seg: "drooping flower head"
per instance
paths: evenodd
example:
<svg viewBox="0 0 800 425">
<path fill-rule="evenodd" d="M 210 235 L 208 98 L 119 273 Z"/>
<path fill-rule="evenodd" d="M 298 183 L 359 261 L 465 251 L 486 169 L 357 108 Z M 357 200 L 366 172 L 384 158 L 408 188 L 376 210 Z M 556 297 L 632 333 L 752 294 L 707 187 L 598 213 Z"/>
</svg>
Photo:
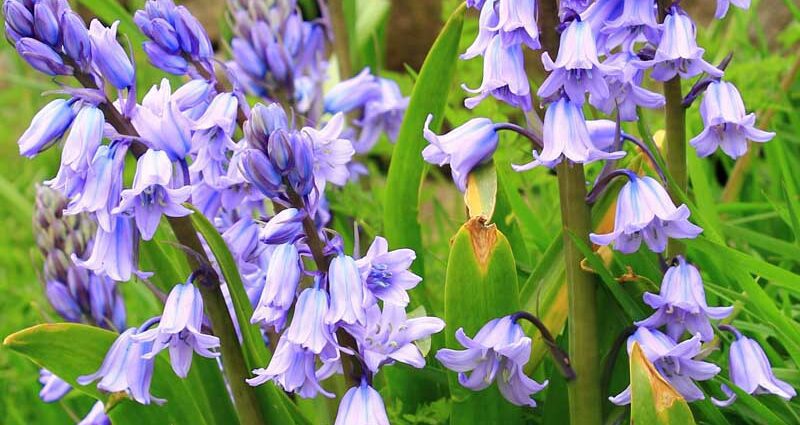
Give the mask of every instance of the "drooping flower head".
<svg viewBox="0 0 800 425">
<path fill-rule="evenodd" d="M 426 162 L 441 166 L 449 163 L 454 182 L 460 191 L 466 191 L 468 175 L 474 168 L 486 160 L 490 159 L 497 147 L 498 139 L 495 124 L 487 118 L 474 118 L 444 135 L 437 135 L 429 128 L 433 118 L 432 114 L 427 116 L 424 129 L 424 137 L 430 144 L 421 152 Z"/>
<path fill-rule="evenodd" d="M 257 386 L 269 381 L 273 381 L 286 391 L 295 393 L 305 398 L 311 398 L 320 394 L 331 398 L 335 395 L 327 391 L 320 385 L 320 381 L 328 377 L 335 372 L 334 361 L 324 363 L 322 367 L 316 369 L 316 355 L 311 351 L 289 341 L 285 337 L 280 339 L 278 346 L 267 368 L 261 368 L 253 370 L 255 377 L 246 380 L 252 386 Z"/>
<path fill-rule="evenodd" d="M 50 102 L 35 115 L 29 127 L 18 140 L 20 155 L 31 158 L 55 144 L 67 130 L 72 122 L 75 114 L 71 107 L 71 102 L 63 99 L 57 99 Z"/>
<path fill-rule="evenodd" d="M 776 135 L 772 132 L 768 132 L 755 128 L 755 113 L 747 114 L 740 94 L 732 83 L 724 81 L 714 81 L 707 87 L 700 108 L 701 114 L 705 128 L 700 134 L 690 140 L 690 144 L 697 149 L 697 154 L 702 157 L 710 156 L 719 147 L 728 155 L 735 159 L 745 154 L 748 147 L 747 141 L 750 140 L 755 142 L 764 143 L 770 140 Z"/>
<path fill-rule="evenodd" d="M 752 395 L 765 394 L 774 394 L 788 401 L 796 395 L 796 390 L 785 382 L 775 377 L 770 362 L 761 346 L 754 340 L 745 336 L 737 329 L 728 325 L 719 327 L 734 333 L 735 339 L 729 350 L 729 370 L 731 381 L 745 392 Z M 726 406 L 732 403 L 736 398 L 735 394 L 724 385 L 722 390 L 729 395 L 729 399 L 722 401 L 713 399 L 714 403 L 720 406 Z"/>
<path fill-rule="evenodd" d="M 203 318 L 203 301 L 199 291 L 191 282 L 175 285 L 167 298 L 162 316 L 159 323 L 156 327 L 132 336 L 133 340 L 140 342 L 152 342 L 152 347 L 142 357 L 146 359 L 151 359 L 165 348 L 169 348 L 171 365 L 175 373 L 180 377 L 186 377 L 191 366 L 193 351 L 204 357 L 215 358 L 221 354 L 211 350 L 219 346 L 219 337 L 201 333 Z"/>
<path fill-rule="evenodd" d="M 608 245 L 613 243 L 615 249 L 623 253 L 631 253 L 638 250 L 643 239 L 651 251 L 663 252 L 666 247 L 668 238 L 693 238 L 701 233 L 703 229 L 687 221 L 691 211 L 685 205 L 675 206 L 665 189 L 653 178 L 646 176 L 639 177 L 632 172 L 627 174 L 629 180 L 620 191 L 617 202 L 614 230 L 606 234 L 589 234 L 592 242 L 599 245 Z"/>
<path fill-rule="evenodd" d="M 621 52 L 610 55 L 603 63 L 616 69 L 605 76 L 609 89 L 607 98 L 591 94 L 589 102 L 605 113 L 611 114 L 616 110 L 621 121 L 638 121 L 638 107 L 654 109 L 665 105 L 665 99 L 663 95 L 647 90 L 641 86 L 644 78 L 644 71 L 636 66 L 637 56 L 629 52 Z"/>
<path fill-rule="evenodd" d="M 345 394 L 341 400 L 334 425 L 390 425 L 387 415 L 384 403 L 380 395 L 372 386 L 368 384 L 366 379 L 362 379 L 359 386 L 350 388 Z"/>
<path fill-rule="evenodd" d="M 263 322 L 264 326 L 273 326 L 277 332 L 282 330 L 285 324 L 288 312 L 294 302 L 302 271 L 299 253 L 293 243 L 284 243 L 276 247 L 272 252 L 266 274 L 264 286 L 251 318 L 251 323 Z"/>
<path fill-rule="evenodd" d="M 532 340 L 524 334 L 520 325 L 509 315 L 490 321 L 480 329 L 474 338 L 469 338 L 460 327 L 456 332 L 456 339 L 466 350 L 440 349 L 435 356 L 445 367 L 459 373 L 458 377 L 459 383 L 465 387 L 475 391 L 483 390 L 496 380 L 501 394 L 510 402 L 516 405 L 536 407 L 531 395 L 544 389 L 548 382 L 540 384 L 531 379 L 524 373 L 523 368 L 530 358 Z"/>
<path fill-rule="evenodd" d="M 715 13 L 715 19 L 721 19 L 725 17 L 731 4 L 741 9 L 749 9 L 751 0 L 717 0 L 717 5 Z"/>
<path fill-rule="evenodd" d="M 366 288 L 355 260 L 348 255 L 340 254 L 331 259 L 328 277 L 328 286 L 331 297 L 330 302 L 330 308 L 325 319 L 327 323 L 333 325 L 338 323 L 351 324 L 365 321 L 365 292 Z"/>
<path fill-rule="evenodd" d="M 600 49 L 608 52 L 621 45 L 624 51 L 631 52 L 636 42 L 647 41 L 654 44 L 658 44 L 660 34 L 656 18 L 657 12 L 657 5 L 655 1 L 647 0 L 624 0 L 620 16 L 603 24 L 600 41 L 603 45 Z"/>
<path fill-rule="evenodd" d="M 683 256 L 677 256 L 677 263 L 668 269 L 665 274 L 662 282 L 660 294 L 656 295 L 648 292 L 644 294 L 644 301 L 657 311 L 647 319 L 637 322 L 636 325 L 654 329 L 663 325 L 667 325 L 667 333 L 673 340 L 679 340 L 686 330 L 692 335 L 699 334 L 702 341 L 711 341 L 715 334 L 708 319 L 722 320 L 733 312 L 733 307 L 711 307 L 707 305 L 702 278 L 697 268 L 687 262 Z"/>
<path fill-rule="evenodd" d="M 702 381 L 712 379 L 721 369 L 714 364 L 693 359 L 701 352 L 701 345 L 700 336 L 696 335 L 690 339 L 677 344 L 673 339 L 657 330 L 653 330 L 640 326 L 635 333 L 628 340 L 628 353 L 632 351 L 633 343 L 638 343 L 649 361 L 653 364 L 660 375 L 665 379 L 689 402 L 704 399 L 704 394 L 694 381 Z M 630 386 L 621 393 L 608 399 L 613 403 L 619 405 L 625 405 L 630 403 L 631 397 Z"/>
<path fill-rule="evenodd" d="M 481 85 L 475 89 L 471 89 L 462 84 L 462 89 L 478 95 L 465 100 L 465 106 L 471 109 L 475 107 L 484 99 L 490 95 L 513 106 L 520 108 L 526 111 L 531 109 L 530 87 L 524 65 L 524 60 L 521 45 L 504 45 L 501 35 L 495 35 L 489 42 L 484 53 L 483 78 Z"/>
</svg>

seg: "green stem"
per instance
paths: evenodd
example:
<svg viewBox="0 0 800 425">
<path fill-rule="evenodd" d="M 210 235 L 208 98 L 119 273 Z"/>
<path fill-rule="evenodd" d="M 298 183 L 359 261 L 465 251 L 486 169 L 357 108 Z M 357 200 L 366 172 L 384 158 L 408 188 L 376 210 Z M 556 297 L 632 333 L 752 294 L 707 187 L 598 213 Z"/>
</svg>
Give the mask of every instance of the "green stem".
<svg viewBox="0 0 800 425">
<path fill-rule="evenodd" d="M 221 290 L 219 277 L 214 273 L 206 273 L 198 281 L 198 287 L 201 292 L 214 334 L 220 338 L 220 351 L 224 366 L 223 370 L 230 388 L 241 424 L 265 424 L 255 392 L 245 381 L 249 374 L 244 359 L 237 334 Z M 195 254 L 186 256 L 191 269 L 196 270 L 211 264 L 205 250 L 189 217 L 169 217 L 169 223 L 179 243 Z M 139 138 L 139 134 L 130 121 L 107 101 L 99 105 L 108 122 L 121 134 Z M 98 88 L 89 74 L 77 73 L 75 78 L 87 88 Z M 139 142 L 134 141 L 131 146 L 131 151 L 137 158 L 146 152 L 147 148 Z"/>
<path fill-rule="evenodd" d="M 336 55 L 340 77 L 341 81 L 352 76 L 352 67 L 349 47 L 347 25 L 344 9 L 344 0 L 331 0 L 328 5 L 329 12 L 329 16 L 334 35 L 333 39 L 334 51 Z"/>
<path fill-rule="evenodd" d="M 564 161 L 557 168 L 564 239 L 564 255 L 569 298 L 569 357 L 577 378 L 567 384 L 570 408 L 570 422 L 574 425 L 590 425 L 602 423 L 602 399 L 600 376 L 600 357 L 598 345 L 596 286 L 596 281 L 593 275 L 583 270 L 580 264 L 583 256 L 575 241 L 570 237 L 570 233 L 590 247 L 589 236 L 591 229 L 590 207 L 586 202 L 586 179 L 582 165 Z"/>
<path fill-rule="evenodd" d="M 676 76 L 663 84 L 666 102 L 665 109 L 665 128 L 666 132 L 665 145 L 667 170 L 681 191 L 688 194 L 687 151 L 685 117 L 685 109 L 682 103 L 683 99 L 680 75 Z M 685 253 L 685 245 L 678 240 L 670 239 L 667 252 L 668 257 Z M 662 23 L 667 10 L 673 2 L 672 0 L 659 0 L 660 16 Z M 670 194 L 674 202 L 679 203 L 679 197 L 677 193 Z"/>
</svg>

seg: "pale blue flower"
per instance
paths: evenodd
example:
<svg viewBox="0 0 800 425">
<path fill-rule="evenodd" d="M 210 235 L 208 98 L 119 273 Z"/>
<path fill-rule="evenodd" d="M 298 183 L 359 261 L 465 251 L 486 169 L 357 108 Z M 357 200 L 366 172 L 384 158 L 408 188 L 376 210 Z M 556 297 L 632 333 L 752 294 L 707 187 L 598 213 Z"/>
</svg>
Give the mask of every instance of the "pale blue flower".
<svg viewBox="0 0 800 425">
<path fill-rule="evenodd" d="M 69 101 L 62 99 L 55 99 L 49 103 L 36 114 L 27 130 L 20 137 L 18 141 L 20 155 L 25 156 L 30 158 L 34 157 L 54 144 L 65 132 L 72 122 L 75 115 Z"/>
<path fill-rule="evenodd" d="M 400 249 L 389 251 L 387 239 L 377 236 L 370 246 L 365 256 L 356 261 L 362 277 L 367 289 L 371 295 L 387 303 L 405 307 L 409 302 L 409 297 L 407 292 L 418 285 L 422 278 L 409 270 L 410 266 L 416 258 L 415 252 L 410 249 Z"/>
<path fill-rule="evenodd" d="M 341 400 L 334 425 L 390 425 L 387 415 L 384 403 L 379 393 L 362 378 L 361 382 L 359 386 L 350 388 L 345 394 Z"/>
</svg>

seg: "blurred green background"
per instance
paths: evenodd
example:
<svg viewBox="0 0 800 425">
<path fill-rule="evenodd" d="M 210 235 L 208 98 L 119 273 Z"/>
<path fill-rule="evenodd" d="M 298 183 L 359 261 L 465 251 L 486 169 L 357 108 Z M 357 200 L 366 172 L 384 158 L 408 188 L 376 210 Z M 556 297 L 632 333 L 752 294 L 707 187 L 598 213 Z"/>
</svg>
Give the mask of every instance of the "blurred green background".
<svg viewBox="0 0 800 425">
<path fill-rule="evenodd" d="M 699 203 L 712 203 L 712 210 L 723 224 L 746 230 L 726 233 L 728 244 L 792 271 L 800 267 L 800 257 L 787 255 L 800 247 L 795 225 L 798 219 L 792 206 L 798 203 L 800 155 L 800 92 L 794 79 L 800 50 L 800 6 L 793 0 L 754 0 L 750 13 L 733 8 L 725 22 L 711 21 L 714 1 L 683 1 L 700 22 L 699 43 L 706 48 L 708 61 L 717 62 L 732 51 L 735 57 L 725 76 L 741 90 L 749 111 L 759 111 L 759 124 L 771 115 L 768 128 L 779 135 L 763 149 L 744 179 L 741 194 L 728 202 L 719 202 L 725 182 L 735 163 L 719 154 L 701 164 L 709 178 L 710 199 L 695 199 Z M 16 141 L 47 98 L 40 93 L 57 88 L 50 80 L 32 71 L 6 42 L 0 45 L 0 236 L 0 337 L 54 317 L 44 297 L 39 277 L 41 262 L 31 230 L 35 184 L 54 176 L 60 157 L 56 148 L 32 160 L 19 157 Z M 382 73 L 399 78 L 405 94 L 409 94 L 412 81 L 405 66 L 417 71 L 443 20 L 460 3 L 456 0 L 361 0 L 375 11 L 393 5 L 382 18 L 379 59 L 367 58 L 362 62 L 378 61 Z M 72 423 L 87 410 L 91 402 L 72 394 L 65 402 L 47 405 L 38 400 L 38 368 L 22 357 L 0 348 L 0 422 L 5 424 Z M 463 220 L 458 193 L 451 187 L 446 176 L 434 170 L 423 194 L 426 245 L 431 251 L 423 253 L 431 266 L 426 293 L 435 298 L 443 273 L 448 240 Z M 370 177 L 371 194 L 352 186 L 332 196 L 333 210 L 356 217 L 369 233 L 380 232 L 382 177 Z M 521 187 L 534 188 L 522 194 L 541 223 L 541 229 L 555 236 L 558 223 L 555 182 L 544 169 L 516 177 Z M 445 126 L 460 125 L 475 113 L 495 118 L 513 117 L 515 112 L 487 100 L 473 113 L 460 107 L 465 94 L 458 88 L 452 90 Z M 217 0 L 182 1 L 205 22 L 212 36 L 218 39 L 226 31 L 217 29 L 223 20 L 224 2 Z M 477 87 L 481 73 L 480 59 L 458 64 L 457 81 Z M 524 144 L 506 145 L 501 154 L 506 161 L 523 162 L 530 151 Z M 478 17 L 471 11 L 462 41 L 463 50 L 475 38 Z M 697 104 L 688 113 L 688 133 L 691 137 L 701 130 Z M 369 164 L 374 170 L 385 169 L 389 148 L 386 143 Z M 542 249 L 533 248 L 530 259 L 518 258 L 523 270 L 544 254 Z M 795 369 L 785 369 L 781 377 L 798 387 L 800 375 Z M 151 72 L 139 78 L 140 87 L 148 87 L 161 77 Z M 795 318 L 798 310 L 788 297 L 781 307 Z M 776 252 L 774 240 L 783 241 L 794 249 L 781 254 Z M 659 128 L 658 114 L 652 114 L 649 122 L 654 131 Z M 531 69 L 538 68 L 538 55 L 530 54 Z M 134 11 L 143 1 L 130 1 L 127 8 Z"/>
</svg>

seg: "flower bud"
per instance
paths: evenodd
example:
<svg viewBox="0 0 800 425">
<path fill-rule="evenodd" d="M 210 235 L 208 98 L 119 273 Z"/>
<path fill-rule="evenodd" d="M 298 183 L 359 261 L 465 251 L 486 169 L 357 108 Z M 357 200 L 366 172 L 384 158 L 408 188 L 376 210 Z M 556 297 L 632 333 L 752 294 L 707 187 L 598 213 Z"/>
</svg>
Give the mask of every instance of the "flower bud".
<svg viewBox="0 0 800 425">
<path fill-rule="evenodd" d="M 209 58 L 213 56 L 213 49 L 209 38 L 205 30 L 197 19 L 192 15 L 190 11 L 183 6 L 176 7 L 177 16 L 175 18 L 175 28 L 181 49 L 193 57 L 200 58 Z"/>
<path fill-rule="evenodd" d="M 294 164 L 292 149 L 292 137 L 286 130 L 277 130 L 270 135 L 267 147 L 267 153 L 270 161 L 276 170 L 282 174 L 285 174 Z"/>
<path fill-rule="evenodd" d="M 7 29 L 14 31 L 14 34 L 20 37 L 33 37 L 34 33 L 33 16 L 21 1 L 17 0 L 6 0 L 3 5 L 3 12 L 5 17 Z"/>
<path fill-rule="evenodd" d="M 59 39 L 59 23 L 54 12 L 46 2 L 40 2 L 35 4 L 34 9 L 34 31 L 38 39 L 54 47 L 57 46 Z"/>
<path fill-rule="evenodd" d="M 39 71 L 50 76 L 63 75 L 70 75 L 72 72 L 72 68 L 64 64 L 61 56 L 49 46 L 33 38 L 29 38 L 25 37 L 20 39 L 15 46 L 20 56 L 34 68 Z"/>
<path fill-rule="evenodd" d="M 275 170 L 265 154 L 259 150 L 255 149 L 246 149 L 242 154 L 242 172 L 247 180 L 252 184 L 267 197 L 273 197 L 277 195 L 281 189 L 282 179 L 279 173 Z"/>
<path fill-rule="evenodd" d="M 231 45 L 234 57 L 237 61 L 243 71 L 253 78 L 259 80 L 263 79 L 267 71 L 265 63 L 260 59 L 250 43 L 243 39 L 237 37 L 232 40 Z"/>
<path fill-rule="evenodd" d="M 89 65 L 91 58 L 91 43 L 86 25 L 79 15 L 71 11 L 67 11 L 61 16 L 62 37 L 62 41 L 64 49 L 67 55 L 77 63 L 83 65 Z"/>
<path fill-rule="evenodd" d="M 53 145 L 57 139 L 61 137 L 72 122 L 74 115 L 68 101 L 61 99 L 56 99 L 47 105 L 35 115 L 29 128 L 23 133 L 18 142 L 20 150 L 20 154 L 27 157 L 33 157 Z"/>
<path fill-rule="evenodd" d="M 185 74 L 188 70 L 189 66 L 188 62 L 183 57 L 171 54 L 165 51 L 158 43 L 149 41 L 142 44 L 143 49 L 152 65 L 168 73 L 179 75 Z"/>
<path fill-rule="evenodd" d="M 180 47 L 180 42 L 178 39 L 178 35 L 174 28 L 164 18 L 159 18 L 152 20 L 150 24 L 152 29 L 150 35 L 154 42 L 155 42 L 165 51 L 171 53 L 177 53 Z"/>
<path fill-rule="evenodd" d="M 307 196 L 314 189 L 314 155 L 312 147 L 309 140 L 304 137 L 297 137 L 294 142 L 293 149 L 294 165 L 288 176 L 289 182 L 295 192 L 302 197 Z"/>
<path fill-rule="evenodd" d="M 71 294 L 66 286 L 60 282 L 52 280 L 46 283 L 45 288 L 45 294 L 48 300 L 55 310 L 60 315 L 69 322 L 79 322 L 81 318 L 81 310 L 78 304 Z"/>
<path fill-rule="evenodd" d="M 118 89 L 122 89 L 130 87 L 135 83 L 135 74 L 133 66 L 126 52 L 116 39 L 117 28 L 120 21 L 116 21 L 109 27 L 104 27 L 96 18 L 90 23 L 89 34 L 92 45 L 94 62 L 100 72 L 112 85 Z"/>
<path fill-rule="evenodd" d="M 287 208 L 271 218 L 260 232 L 260 240 L 268 245 L 283 244 L 291 242 L 295 239 L 302 230 L 302 222 L 306 215 L 303 211 L 293 208 Z"/>
<path fill-rule="evenodd" d="M 269 137 L 273 132 L 279 129 L 288 129 L 288 122 L 286 114 L 279 104 L 273 103 L 267 106 L 259 103 L 252 108 L 251 115 L 244 128 L 246 138 L 250 147 L 266 152 L 268 143 Z"/>
</svg>

